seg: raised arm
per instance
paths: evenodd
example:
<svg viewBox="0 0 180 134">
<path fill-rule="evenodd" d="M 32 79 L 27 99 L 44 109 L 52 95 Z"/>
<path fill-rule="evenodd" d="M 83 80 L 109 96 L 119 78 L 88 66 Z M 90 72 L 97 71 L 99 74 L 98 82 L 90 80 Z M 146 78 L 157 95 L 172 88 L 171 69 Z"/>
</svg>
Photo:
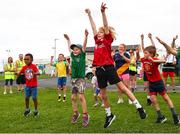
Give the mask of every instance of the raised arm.
<svg viewBox="0 0 180 134">
<path fill-rule="evenodd" d="M 141 44 L 142 50 L 144 53 L 144 35 L 142 33 L 141 38 Z"/>
<path fill-rule="evenodd" d="M 107 18 L 105 12 L 105 11 L 107 8 L 105 3 L 102 3 L 101 6 L 101 10 L 103 22 L 104 27 L 105 31 L 105 34 L 109 34 L 109 30 Z"/>
<path fill-rule="evenodd" d="M 173 39 L 171 45 L 171 47 L 175 49 L 176 47 L 175 41 L 177 40 L 178 36 L 177 34 Z"/>
<path fill-rule="evenodd" d="M 164 59 L 158 59 L 156 60 L 151 57 L 148 58 L 153 61 L 155 63 L 165 63 L 167 61 Z"/>
<path fill-rule="evenodd" d="M 53 66 L 53 60 L 54 56 L 51 56 L 50 65 Z"/>
<path fill-rule="evenodd" d="M 138 46 L 136 49 L 136 61 L 140 61 L 140 57 L 139 48 Z"/>
<path fill-rule="evenodd" d="M 91 25 L 94 36 L 98 34 L 97 33 L 96 25 L 91 15 L 91 13 L 90 9 L 85 9 L 85 11 L 88 15 L 89 20 Z"/>
<path fill-rule="evenodd" d="M 155 44 L 152 38 L 152 34 L 150 33 L 149 32 L 148 36 L 151 42 L 152 46 L 155 46 Z"/>
<path fill-rule="evenodd" d="M 87 29 L 85 29 L 85 36 L 83 45 L 83 49 L 82 49 L 84 53 L 86 50 L 87 43 L 88 35 L 89 33 Z"/>
<path fill-rule="evenodd" d="M 176 50 L 175 50 L 172 48 L 159 38 L 157 36 L 156 38 L 159 42 L 161 44 L 166 48 L 166 50 L 173 54 L 175 56 L 177 56 L 177 54 Z"/>
<path fill-rule="evenodd" d="M 66 34 L 64 34 L 64 37 L 67 41 L 69 51 L 71 54 L 72 51 L 70 47 L 71 46 L 71 42 L 69 36 Z"/>
</svg>

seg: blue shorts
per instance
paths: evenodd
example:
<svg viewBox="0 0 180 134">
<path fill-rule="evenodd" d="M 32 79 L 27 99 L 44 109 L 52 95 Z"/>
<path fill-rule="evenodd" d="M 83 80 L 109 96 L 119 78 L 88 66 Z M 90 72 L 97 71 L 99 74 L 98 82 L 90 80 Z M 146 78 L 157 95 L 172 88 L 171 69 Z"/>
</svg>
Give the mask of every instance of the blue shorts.
<svg viewBox="0 0 180 134">
<path fill-rule="evenodd" d="M 57 86 L 60 87 L 66 86 L 67 77 L 58 77 L 57 82 Z"/>
<path fill-rule="evenodd" d="M 25 96 L 28 97 L 32 96 L 33 99 L 36 99 L 37 97 L 37 87 L 25 87 Z"/>
<path fill-rule="evenodd" d="M 96 88 L 95 93 L 97 95 L 101 94 L 100 93 L 100 89 L 98 88 Z"/>
</svg>

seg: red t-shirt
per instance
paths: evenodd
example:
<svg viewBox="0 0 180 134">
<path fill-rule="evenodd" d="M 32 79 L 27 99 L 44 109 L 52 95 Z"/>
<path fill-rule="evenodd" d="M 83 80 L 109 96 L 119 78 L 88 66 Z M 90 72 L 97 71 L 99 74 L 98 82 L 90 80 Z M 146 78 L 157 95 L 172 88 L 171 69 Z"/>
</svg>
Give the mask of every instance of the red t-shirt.
<svg viewBox="0 0 180 134">
<path fill-rule="evenodd" d="M 25 76 L 26 82 L 26 86 L 29 87 L 37 87 L 37 76 L 33 75 L 33 73 L 35 73 L 39 72 L 36 66 L 37 65 L 31 64 L 29 65 L 27 65 L 22 68 L 20 72 L 20 74 L 24 74 Z"/>
<path fill-rule="evenodd" d="M 144 70 L 146 73 L 148 80 L 148 81 L 153 82 L 154 82 L 162 80 L 158 67 L 159 63 L 156 63 L 151 60 L 143 58 L 141 58 L 141 61 L 143 65 Z M 158 60 L 158 58 L 153 58 L 154 60 Z"/>
<path fill-rule="evenodd" d="M 112 65 L 114 65 L 114 63 L 113 59 L 111 55 L 111 45 L 113 41 L 113 39 L 111 35 L 112 34 L 108 34 L 106 35 L 105 35 L 103 40 L 98 40 L 97 38 L 97 34 L 94 38 L 95 42 L 94 55 L 93 65 L 96 66 Z"/>
</svg>

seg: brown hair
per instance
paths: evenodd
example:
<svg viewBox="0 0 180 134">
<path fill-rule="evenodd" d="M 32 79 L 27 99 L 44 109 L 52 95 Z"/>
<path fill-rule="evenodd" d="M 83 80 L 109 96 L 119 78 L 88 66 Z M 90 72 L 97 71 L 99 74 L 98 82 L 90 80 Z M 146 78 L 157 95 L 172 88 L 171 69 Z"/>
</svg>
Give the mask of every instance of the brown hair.
<svg viewBox="0 0 180 134">
<path fill-rule="evenodd" d="M 116 39 L 116 35 L 115 30 L 113 27 L 109 26 L 108 28 L 111 35 L 114 40 Z M 100 27 L 99 30 L 101 30 L 105 31 L 104 28 L 105 27 Z"/>
<path fill-rule="evenodd" d="M 154 46 L 149 46 L 145 48 L 144 51 L 148 51 L 149 53 L 153 55 L 153 58 L 156 54 L 156 47 Z"/>
</svg>

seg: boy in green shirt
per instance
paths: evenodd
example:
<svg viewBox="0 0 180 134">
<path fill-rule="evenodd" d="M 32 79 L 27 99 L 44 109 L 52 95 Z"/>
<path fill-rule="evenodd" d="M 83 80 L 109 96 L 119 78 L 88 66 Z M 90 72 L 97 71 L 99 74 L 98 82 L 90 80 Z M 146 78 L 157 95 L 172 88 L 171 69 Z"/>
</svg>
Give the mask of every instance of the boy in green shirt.
<svg viewBox="0 0 180 134">
<path fill-rule="evenodd" d="M 79 92 L 79 99 L 82 107 L 83 115 L 83 124 L 82 122 L 83 127 L 86 127 L 88 125 L 89 121 L 89 117 L 87 109 L 86 101 L 84 93 L 85 89 L 84 87 L 85 83 L 85 63 L 86 55 L 85 53 L 87 41 L 88 36 L 88 32 L 89 31 L 85 30 L 85 37 L 83 45 L 83 48 L 81 45 L 77 44 L 71 44 L 71 42 L 69 36 L 66 34 L 64 34 L 65 39 L 67 40 L 69 51 L 71 54 L 71 65 L 72 89 L 72 94 L 71 98 L 72 102 L 72 106 L 74 114 L 73 114 L 71 122 L 73 124 L 75 124 L 80 116 L 80 113 L 78 112 L 77 95 Z"/>
</svg>

